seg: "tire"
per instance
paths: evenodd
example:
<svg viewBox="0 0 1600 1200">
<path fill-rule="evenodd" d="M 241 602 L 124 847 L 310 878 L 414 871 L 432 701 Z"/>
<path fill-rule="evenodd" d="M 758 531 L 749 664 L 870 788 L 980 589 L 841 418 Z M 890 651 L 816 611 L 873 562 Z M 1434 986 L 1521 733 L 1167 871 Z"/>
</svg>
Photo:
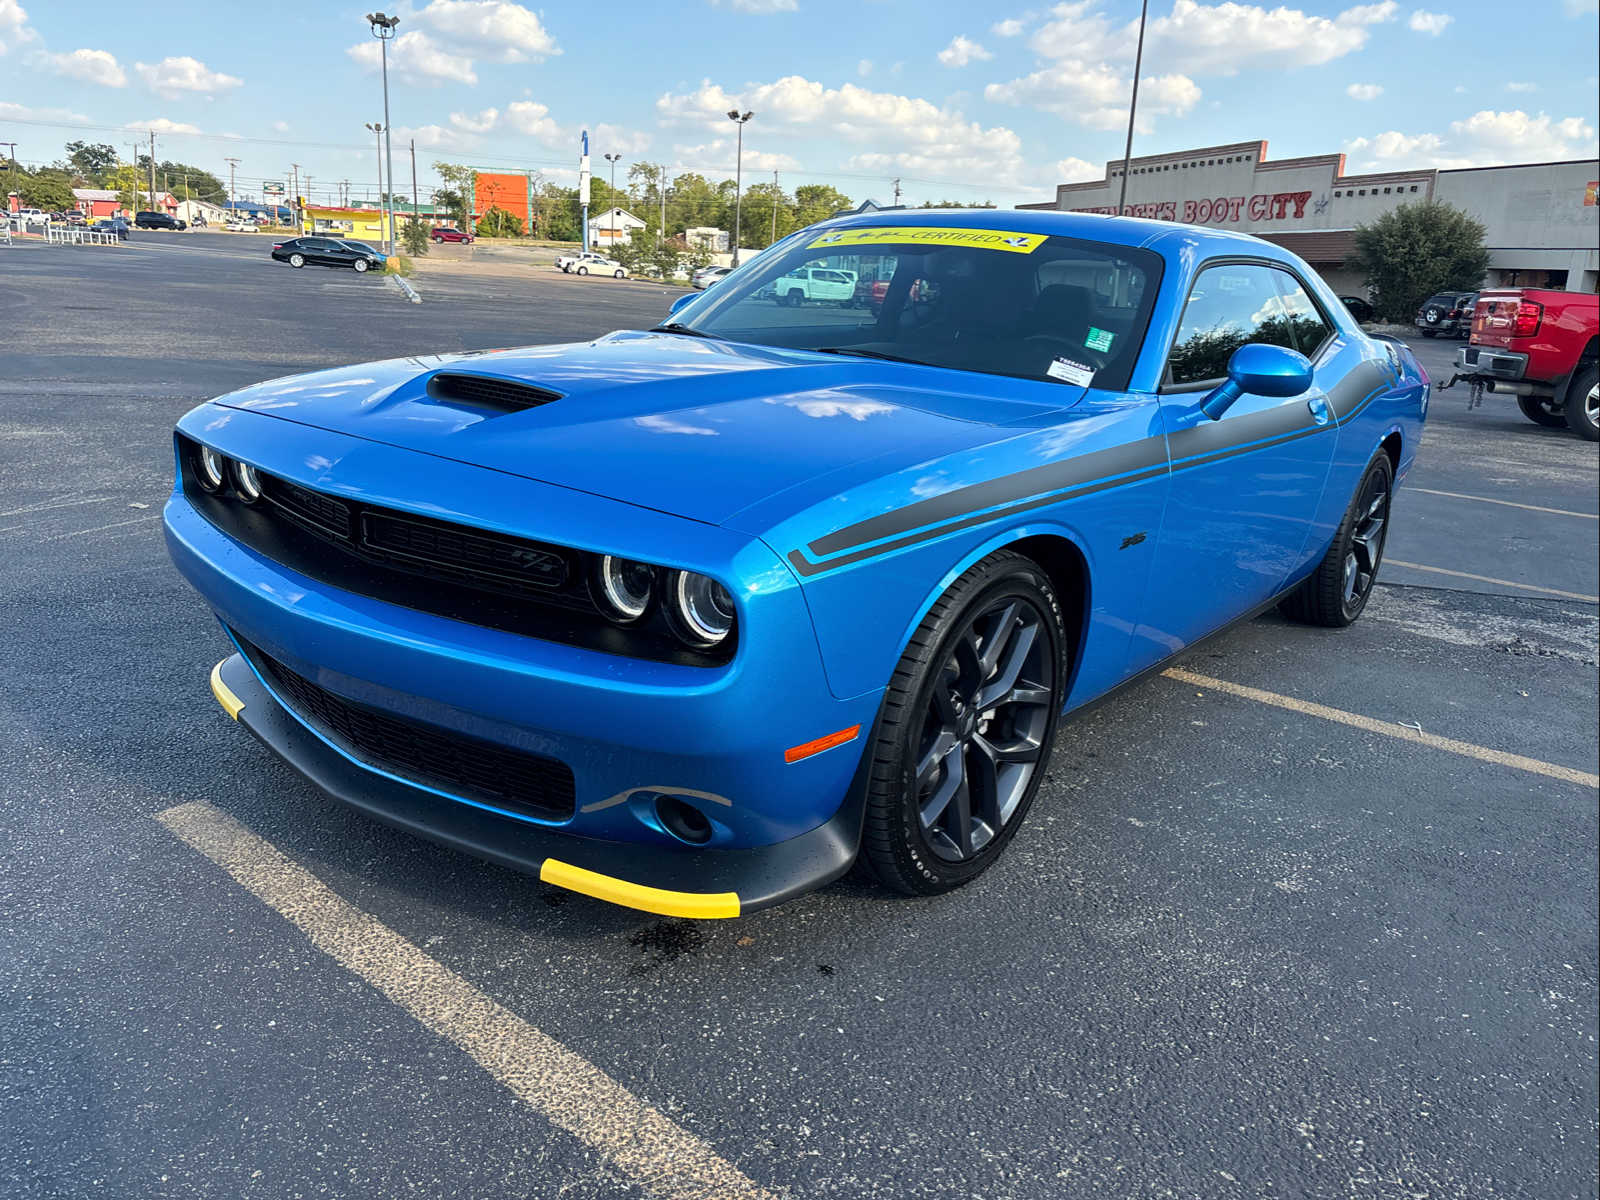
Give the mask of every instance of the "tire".
<svg viewBox="0 0 1600 1200">
<path fill-rule="evenodd" d="M 291 266 L 298 269 L 303 268 L 305 264 L 305 260 L 304 256 L 298 253 L 290 254 L 288 261 Z"/>
<path fill-rule="evenodd" d="M 435 237 L 430 240 L 436 245 L 442 245 L 445 240 L 441 237 Z"/>
<path fill-rule="evenodd" d="M 1600 414 L 1600 368 L 1593 362 L 1577 372 L 1569 385 L 1565 406 L 1566 423 L 1581 437 L 1592 442 L 1600 438 L 1600 432 L 1597 428 L 1597 418 Z"/>
<path fill-rule="evenodd" d="M 1553 399 L 1547 397 L 1517 396 L 1517 403 L 1524 416 L 1535 424 L 1552 428 L 1566 428 L 1568 424 L 1564 409 L 1555 405 Z"/>
<path fill-rule="evenodd" d="M 613 277 L 616 279 L 623 279 L 625 276 L 625 272 L 621 270 L 618 270 L 613 273 Z"/>
<path fill-rule="evenodd" d="M 1386 452 L 1380 449 L 1368 464 L 1326 554 L 1311 575 L 1279 605 L 1281 613 L 1292 621 L 1332 628 L 1344 628 L 1354 623 L 1365 609 L 1383 557 L 1390 521 L 1394 476 L 1393 467 Z"/>
<path fill-rule="evenodd" d="M 787 302 L 789 306 L 796 307 L 800 306 L 804 303 L 805 297 L 802 291 L 795 289 L 787 293 Z"/>
<path fill-rule="evenodd" d="M 577 267 L 576 274 L 581 276 L 589 274 L 588 268 L 584 266 Z"/>
<path fill-rule="evenodd" d="M 1047 770 L 1067 677 L 1064 623 L 1049 579 L 1034 560 L 1001 550 L 971 568 L 937 601 L 912 636 L 887 689 L 868 753 L 869 772 L 861 852 L 865 865 L 885 886 L 907 895 L 935 895 L 968 883 L 994 863 L 1023 821 Z M 985 691 L 1007 689 L 982 706 Z"/>
<path fill-rule="evenodd" d="M 359 273 L 363 273 L 367 271 L 370 265 L 366 260 L 358 259 L 353 264 L 354 269 Z"/>
</svg>

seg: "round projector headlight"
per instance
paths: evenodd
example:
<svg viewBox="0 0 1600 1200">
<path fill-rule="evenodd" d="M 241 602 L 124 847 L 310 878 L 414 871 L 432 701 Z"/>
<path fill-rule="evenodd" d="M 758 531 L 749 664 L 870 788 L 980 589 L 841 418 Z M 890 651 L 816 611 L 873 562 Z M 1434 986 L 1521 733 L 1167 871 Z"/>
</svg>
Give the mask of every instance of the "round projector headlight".
<svg viewBox="0 0 1600 1200">
<path fill-rule="evenodd" d="M 706 648 L 720 644 L 731 633 L 734 622 L 734 607 L 732 597 L 726 588 L 708 577 L 693 572 L 679 571 L 673 575 L 668 611 L 679 637 L 695 646 Z"/>
<path fill-rule="evenodd" d="M 241 499 L 248 503 L 253 503 L 261 497 L 260 478 L 255 468 L 248 463 L 238 462 L 235 464 L 234 479 L 235 487 Z"/>
<path fill-rule="evenodd" d="M 597 567 L 595 577 L 596 590 L 602 608 L 611 619 L 619 623 L 631 623 L 643 617 L 652 599 L 655 581 L 655 569 L 650 565 L 610 555 L 603 555 Z"/>
<path fill-rule="evenodd" d="M 223 487 L 226 477 L 226 459 L 216 451 L 209 447 L 202 446 L 199 451 L 197 476 L 201 487 L 208 492 L 217 492 Z"/>
</svg>

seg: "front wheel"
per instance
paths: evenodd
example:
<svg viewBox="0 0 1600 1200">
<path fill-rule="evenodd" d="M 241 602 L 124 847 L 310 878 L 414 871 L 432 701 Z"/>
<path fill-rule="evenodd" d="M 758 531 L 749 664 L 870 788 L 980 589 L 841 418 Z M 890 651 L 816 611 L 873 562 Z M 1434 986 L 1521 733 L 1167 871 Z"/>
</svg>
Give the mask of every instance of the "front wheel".
<svg viewBox="0 0 1600 1200">
<path fill-rule="evenodd" d="M 1354 623 L 1365 609 L 1383 556 L 1389 526 L 1394 476 L 1393 467 L 1386 452 L 1380 449 L 1369 463 L 1332 542 L 1318 567 L 1300 586 L 1280 603 L 1280 611 L 1290 620 L 1340 629 Z"/>
<path fill-rule="evenodd" d="M 1600 440 L 1600 367 L 1592 363 L 1576 374 L 1569 388 L 1565 404 L 1566 423 L 1585 440 L 1593 441 Z"/>
<path fill-rule="evenodd" d="M 1049 579 L 1031 558 L 1001 550 L 971 568 L 940 598 L 915 632 L 890 682 L 868 753 L 870 769 L 861 854 L 884 885 L 910 895 L 936 895 L 967 883 L 992 865 L 1022 822 L 1044 776 L 1064 692 L 1067 666 L 1063 618 Z"/>
<path fill-rule="evenodd" d="M 581 276 L 589 274 L 587 267 L 578 267 L 576 273 Z"/>
<path fill-rule="evenodd" d="M 369 268 L 369 263 L 365 260 L 357 259 L 353 265 L 355 270 L 359 273 L 365 273 Z"/>
<path fill-rule="evenodd" d="M 1524 416 L 1534 423 L 1545 427 L 1556 428 L 1565 428 L 1568 423 L 1562 407 L 1556 404 L 1552 397 L 1527 396 L 1517 396 L 1517 403 Z"/>
<path fill-rule="evenodd" d="M 614 271 L 613 277 L 617 279 L 623 279 L 625 276 L 625 272 L 621 270 Z"/>
<path fill-rule="evenodd" d="M 290 265 L 295 268 L 302 268 L 305 264 L 305 260 L 304 256 L 298 253 L 293 253 L 289 258 Z"/>
</svg>

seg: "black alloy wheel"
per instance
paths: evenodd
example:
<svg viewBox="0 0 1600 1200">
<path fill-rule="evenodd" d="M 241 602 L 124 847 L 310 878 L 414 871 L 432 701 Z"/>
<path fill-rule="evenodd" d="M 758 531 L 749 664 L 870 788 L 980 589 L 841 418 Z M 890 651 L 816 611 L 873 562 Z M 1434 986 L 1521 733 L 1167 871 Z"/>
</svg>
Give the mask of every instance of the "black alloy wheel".
<svg viewBox="0 0 1600 1200">
<path fill-rule="evenodd" d="M 870 769 L 861 858 L 883 884 L 907 894 L 935 895 L 968 882 L 993 864 L 1022 822 L 1044 777 L 1067 678 L 1064 625 L 1051 582 L 1036 562 L 1014 552 L 1000 551 L 971 568 L 936 602 L 911 639 L 890 683 L 868 752 Z"/>
<path fill-rule="evenodd" d="M 1395 470 L 1386 452 L 1381 449 L 1370 459 L 1345 515 L 1328 548 L 1315 570 L 1279 604 L 1280 612 L 1293 621 L 1340 629 L 1354 623 L 1366 608 L 1383 556 L 1388 531 Z"/>
<path fill-rule="evenodd" d="M 1383 472 L 1369 471 L 1354 508 L 1355 518 L 1342 568 L 1342 613 L 1353 622 L 1365 606 L 1382 559 L 1387 535 L 1392 494 L 1389 477 Z"/>
<path fill-rule="evenodd" d="M 1044 614 L 1023 598 L 1001 597 L 971 619 L 946 656 L 927 703 L 916 752 L 916 804 L 921 830 L 934 854 L 948 862 L 968 862 L 990 844 L 1016 812 L 1044 752 L 1043 737 L 1049 722 L 1055 679 L 1051 639 L 1043 634 Z"/>
</svg>

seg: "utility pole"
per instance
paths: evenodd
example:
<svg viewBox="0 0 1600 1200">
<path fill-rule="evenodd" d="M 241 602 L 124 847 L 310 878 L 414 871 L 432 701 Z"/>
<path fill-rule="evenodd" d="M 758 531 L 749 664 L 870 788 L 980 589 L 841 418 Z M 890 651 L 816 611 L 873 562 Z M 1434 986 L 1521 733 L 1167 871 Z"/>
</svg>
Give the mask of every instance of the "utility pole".
<svg viewBox="0 0 1600 1200">
<path fill-rule="evenodd" d="M 899 205 L 901 193 L 901 182 L 899 178 L 893 179 L 893 202 L 895 206 Z"/>
<path fill-rule="evenodd" d="M 1148 4 L 1148 0 L 1142 0 L 1135 66 L 1133 76 L 1128 125 L 1117 214 L 1122 216 L 1125 211 L 1129 168 L 1131 158 L 1131 148 L 1134 132 L 1139 76 L 1142 65 L 1142 48 L 1145 32 Z"/>
<path fill-rule="evenodd" d="M 782 195 L 779 183 L 779 172 L 774 169 L 774 193 L 772 199 L 771 230 L 769 238 L 769 246 L 776 242 L 776 221 L 779 199 Z"/>
<path fill-rule="evenodd" d="M 419 199 L 416 170 L 415 141 L 413 137 L 410 141 L 411 170 L 413 189 L 413 205 L 411 219 L 414 223 L 420 219 L 418 210 L 419 206 Z"/>
<path fill-rule="evenodd" d="M 387 43 L 395 37 L 395 29 L 401 21 L 398 17 L 389 17 L 380 11 L 374 14 L 367 14 L 372 34 L 379 39 L 382 49 L 382 71 L 384 106 L 383 133 L 388 166 L 388 192 L 387 199 L 388 231 L 386 251 L 392 257 L 395 249 L 395 237 L 393 195 L 393 174 L 391 124 L 387 78 Z M 382 160 L 380 160 L 380 192 L 382 188 Z"/>
<path fill-rule="evenodd" d="M 741 113 L 735 108 L 727 113 L 728 118 L 736 123 L 738 131 L 736 166 L 736 202 L 734 240 L 732 251 L 732 266 L 736 268 L 740 265 L 739 253 L 742 192 L 742 135 L 743 127 L 754 115 L 752 111 Z"/>
<path fill-rule="evenodd" d="M 224 159 L 229 165 L 230 179 L 229 177 L 228 200 L 229 217 L 233 215 L 233 205 L 235 198 L 235 171 L 240 159 L 236 157 L 228 157 Z"/>
<path fill-rule="evenodd" d="M 379 186 L 378 202 L 380 235 L 382 231 L 383 221 L 383 136 L 386 126 L 376 123 L 365 123 L 367 128 L 375 133 Z"/>
<path fill-rule="evenodd" d="M 149 204 L 152 211 L 156 210 L 156 199 L 155 195 L 156 175 L 155 144 L 155 136 L 152 129 L 149 133 Z"/>
<path fill-rule="evenodd" d="M 299 206 L 300 195 L 298 177 L 298 163 L 291 163 L 292 177 L 291 185 L 293 192 L 291 199 L 296 221 L 296 233 L 303 233 L 303 219 L 300 215 Z"/>
</svg>

